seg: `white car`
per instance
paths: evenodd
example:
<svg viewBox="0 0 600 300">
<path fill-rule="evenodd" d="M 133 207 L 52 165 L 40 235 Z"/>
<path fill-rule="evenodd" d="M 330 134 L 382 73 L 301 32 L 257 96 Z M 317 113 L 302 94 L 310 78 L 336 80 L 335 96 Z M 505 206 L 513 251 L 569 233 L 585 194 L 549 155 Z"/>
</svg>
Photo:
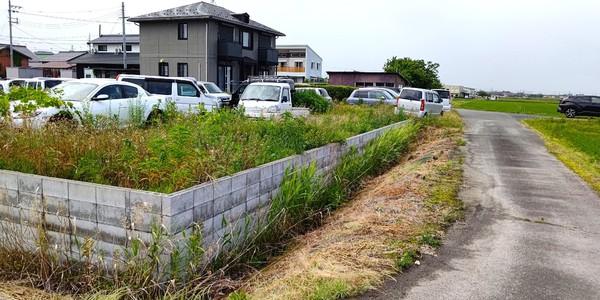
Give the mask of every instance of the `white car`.
<svg viewBox="0 0 600 300">
<path fill-rule="evenodd" d="M 408 114 L 411 114 L 421 118 L 426 116 L 437 115 L 443 115 L 443 103 L 437 92 L 431 90 L 414 88 L 403 88 L 397 101 L 396 113 L 402 111 Z"/>
<path fill-rule="evenodd" d="M 117 81 L 129 82 L 140 86 L 152 95 L 164 96 L 169 101 L 174 102 L 179 112 L 186 113 L 198 113 L 202 107 L 209 112 L 222 106 L 218 99 L 206 97 L 197 85 L 195 79 L 187 77 L 170 77 L 156 76 L 136 75 L 122 74 L 117 77 Z"/>
<path fill-rule="evenodd" d="M 292 104 L 291 88 L 288 83 L 260 82 L 256 82 L 247 86 L 240 98 L 239 107 L 243 108 L 246 116 L 257 118 L 268 118 L 280 116 L 282 114 L 288 112 L 295 116 L 305 116 L 310 114 L 310 110 L 306 108 L 294 108 Z"/>
<path fill-rule="evenodd" d="M 330 102 L 332 101 L 332 99 L 328 93 L 326 89 L 322 88 L 315 88 L 307 87 L 303 87 L 301 88 L 296 88 L 295 90 L 296 92 L 300 92 L 311 91 L 321 96 Z"/>
<path fill-rule="evenodd" d="M 446 112 L 450 111 L 452 108 L 452 101 L 450 91 L 446 89 L 433 89 L 433 91 L 436 91 L 443 102 L 443 110 Z"/>
<path fill-rule="evenodd" d="M 10 80 L 6 80 L 0 81 L 1 88 L 4 93 L 9 93 L 11 88 L 14 87 L 24 87 L 28 84 L 27 83 L 25 79 L 8 79 Z"/>
<path fill-rule="evenodd" d="M 69 81 L 74 79 L 66 78 L 52 78 L 36 77 L 38 78 L 26 79 L 25 81 L 27 89 L 28 88 L 40 89 L 44 90 L 46 89 L 50 89 L 64 82 Z"/>
<path fill-rule="evenodd" d="M 58 121 L 67 118 L 78 121 L 87 114 L 94 116 L 104 116 L 118 119 L 121 124 L 125 124 L 130 121 L 134 111 L 138 108 L 141 120 L 150 120 L 161 115 L 167 105 L 165 97 L 149 95 L 144 89 L 137 85 L 110 79 L 80 79 L 63 83 L 52 89 L 50 93 L 55 95 L 65 102 L 65 106 L 60 108 L 54 107 L 40 108 L 31 116 L 25 116 L 13 110 L 19 101 L 11 102 L 13 122 L 15 126 L 22 126 L 27 122 L 33 127 L 40 127 L 49 122 Z"/>
<path fill-rule="evenodd" d="M 224 92 L 215 84 L 211 82 L 197 81 L 196 83 L 201 90 L 207 97 L 215 99 L 215 101 L 219 101 L 222 107 L 226 106 L 230 106 L 232 96 L 229 94 Z"/>
</svg>

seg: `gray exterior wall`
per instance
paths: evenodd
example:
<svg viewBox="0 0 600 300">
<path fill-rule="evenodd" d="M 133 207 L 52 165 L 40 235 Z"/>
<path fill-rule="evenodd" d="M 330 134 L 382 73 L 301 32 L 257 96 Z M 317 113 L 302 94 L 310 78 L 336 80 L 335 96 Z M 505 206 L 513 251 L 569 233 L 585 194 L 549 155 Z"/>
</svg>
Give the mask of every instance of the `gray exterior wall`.
<svg viewBox="0 0 600 300">
<path fill-rule="evenodd" d="M 337 166 L 341 157 L 353 147 L 362 151 L 368 143 L 388 131 L 406 125 L 404 121 L 349 138 L 342 144 L 331 144 L 244 171 L 171 194 L 156 193 L 0 170 L 0 245 L 15 232 L 24 238 L 33 252 L 39 226 L 43 225 L 48 236 L 50 245 L 62 250 L 63 254 L 76 259 L 80 259 L 79 248 L 85 238 L 93 238 L 96 253 L 101 253 L 106 267 L 113 267 L 113 255 L 128 247 L 131 239 L 138 238 L 147 243 L 151 240 L 151 227 L 153 223 L 163 225 L 172 241 L 179 242 L 194 223 L 201 224 L 203 228 L 204 246 L 209 258 L 219 253 L 222 239 L 227 235 L 239 238 L 259 222 L 265 221 L 273 197 L 277 195 L 286 169 L 293 170 L 315 164 L 319 174 L 328 174 Z"/>
</svg>

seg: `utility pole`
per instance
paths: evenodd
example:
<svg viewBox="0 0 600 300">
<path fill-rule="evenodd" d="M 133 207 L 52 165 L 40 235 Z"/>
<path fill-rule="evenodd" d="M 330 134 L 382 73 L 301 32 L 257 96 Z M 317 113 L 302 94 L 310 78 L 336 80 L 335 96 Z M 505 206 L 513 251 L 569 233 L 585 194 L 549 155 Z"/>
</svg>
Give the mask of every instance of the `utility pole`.
<svg viewBox="0 0 600 300">
<path fill-rule="evenodd" d="M 12 5 L 11 0 L 8 1 L 9 7 L 8 6 L 9 24 L 9 37 L 10 43 L 9 47 L 10 51 L 10 67 L 14 67 L 13 39 L 12 32 L 12 25 L 14 24 L 18 24 L 18 20 L 16 17 L 13 21 L 12 13 L 18 13 L 18 11 L 16 11 L 22 7 Z"/>
<path fill-rule="evenodd" d="M 124 71 L 125 70 L 127 69 L 126 55 L 127 57 L 126 50 L 126 30 L 125 23 L 126 19 L 125 14 L 125 9 L 124 2 L 122 2 L 122 26 L 123 38 L 122 47 Z"/>
</svg>

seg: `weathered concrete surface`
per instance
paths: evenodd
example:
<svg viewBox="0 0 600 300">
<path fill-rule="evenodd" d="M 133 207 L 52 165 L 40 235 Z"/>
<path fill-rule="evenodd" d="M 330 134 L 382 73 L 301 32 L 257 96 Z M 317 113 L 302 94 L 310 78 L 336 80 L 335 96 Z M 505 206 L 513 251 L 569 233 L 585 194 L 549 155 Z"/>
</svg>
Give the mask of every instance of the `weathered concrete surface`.
<svg viewBox="0 0 600 300">
<path fill-rule="evenodd" d="M 522 116 L 465 110 L 460 112 L 466 123 L 467 155 L 465 163 L 465 185 L 460 195 L 467 205 L 466 222 L 453 227 L 437 257 L 425 258 L 421 265 L 399 276 L 379 291 L 366 295 L 366 299 L 600 299 L 600 198 L 579 178 L 548 152 L 539 137 L 518 122 Z"/>
</svg>

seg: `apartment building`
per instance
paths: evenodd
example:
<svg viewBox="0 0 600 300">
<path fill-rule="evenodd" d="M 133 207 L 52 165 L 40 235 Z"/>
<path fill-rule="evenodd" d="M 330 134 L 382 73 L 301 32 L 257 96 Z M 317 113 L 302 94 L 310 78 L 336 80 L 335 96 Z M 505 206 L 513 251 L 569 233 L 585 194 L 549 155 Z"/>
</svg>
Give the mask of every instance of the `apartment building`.
<svg viewBox="0 0 600 300">
<path fill-rule="evenodd" d="M 277 75 L 289 77 L 300 83 L 307 81 L 323 81 L 323 60 L 309 45 L 278 45 L 277 48 L 279 54 L 277 70 Z"/>
</svg>

